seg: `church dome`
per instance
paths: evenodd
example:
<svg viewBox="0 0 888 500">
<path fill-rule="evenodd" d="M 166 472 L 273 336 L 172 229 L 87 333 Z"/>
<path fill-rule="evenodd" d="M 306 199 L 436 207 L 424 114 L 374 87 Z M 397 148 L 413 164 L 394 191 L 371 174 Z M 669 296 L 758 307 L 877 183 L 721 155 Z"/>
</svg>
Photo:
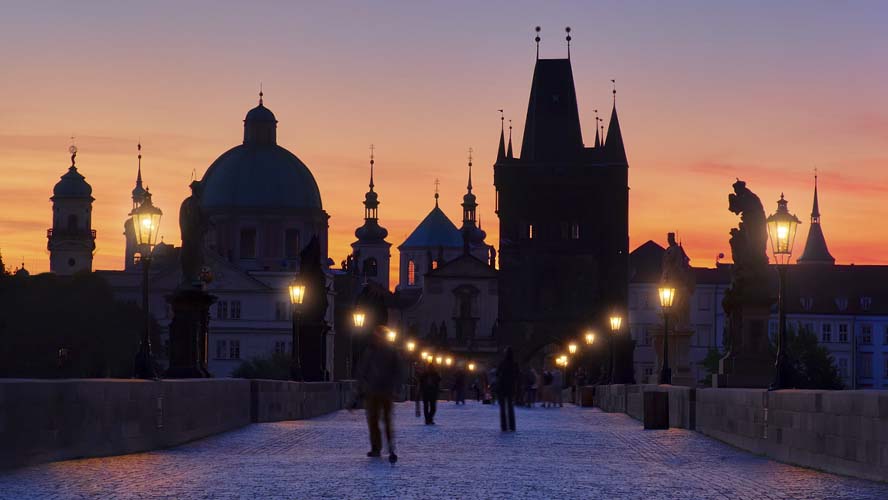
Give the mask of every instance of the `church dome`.
<svg viewBox="0 0 888 500">
<path fill-rule="evenodd" d="M 375 220 L 367 220 L 364 225 L 360 227 L 355 231 L 355 235 L 361 243 L 374 243 L 383 242 L 389 233 L 385 228 L 380 226 Z"/>
<path fill-rule="evenodd" d="M 244 143 L 222 154 L 208 169 L 202 178 L 202 208 L 211 213 L 229 209 L 305 209 L 322 210 L 319 188 L 308 167 L 290 151 L 276 144 L 276 120 L 273 113 L 261 103 L 248 112 L 244 121 Z"/>
<path fill-rule="evenodd" d="M 53 193 L 54 197 L 63 198 L 91 198 L 92 187 L 85 181 L 85 177 L 78 173 L 76 167 L 72 165 L 69 169 L 67 173 L 60 177 L 60 181 L 54 186 Z"/>
</svg>

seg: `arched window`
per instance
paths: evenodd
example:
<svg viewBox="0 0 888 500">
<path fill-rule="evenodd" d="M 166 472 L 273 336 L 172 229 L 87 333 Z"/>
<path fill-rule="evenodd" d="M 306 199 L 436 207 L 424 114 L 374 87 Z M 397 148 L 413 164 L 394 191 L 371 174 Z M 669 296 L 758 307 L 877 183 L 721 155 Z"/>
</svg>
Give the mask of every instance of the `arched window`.
<svg viewBox="0 0 888 500">
<path fill-rule="evenodd" d="M 67 221 L 67 229 L 70 231 L 75 231 L 77 228 L 78 223 L 77 216 L 73 214 L 72 214 L 68 216 Z"/>
<path fill-rule="evenodd" d="M 375 277 L 378 275 L 378 264 L 376 258 L 370 257 L 372 258 L 365 259 L 363 265 L 364 272 L 366 276 Z"/>
<path fill-rule="evenodd" d="M 409 287 L 415 285 L 415 262 L 411 258 L 408 262 L 408 272 L 407 283 Z"/>
</svg>

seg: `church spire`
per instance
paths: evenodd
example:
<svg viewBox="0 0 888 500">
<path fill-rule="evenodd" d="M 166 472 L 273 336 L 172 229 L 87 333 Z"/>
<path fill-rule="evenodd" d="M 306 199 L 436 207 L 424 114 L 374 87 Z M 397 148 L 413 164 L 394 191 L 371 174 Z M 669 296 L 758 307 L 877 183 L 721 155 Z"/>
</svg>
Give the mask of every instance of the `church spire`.
<svg viewBox="0 0 888 500">
<path fill-rule="evenodd" d="M 137 176 L 135 186 L 132 192 L 133 209 L 134 209 L 141 205 L 145 200 L 147 191 L 143 188 L 143 184 L 141 172 L 141 160 L 142 156 L 141 151 L 141 141 L 139 141 L 137 145 Z"/>
<path fill-rule="evenodd" d="M 818 195 L 818 180 L 816 172 L 815 174 L 815 181 L 813 203 L 811 218 L 811 222 L 803 253 L 798 259 L 798 264 L 827 264 L 831 265 L 835 264 L 835 258 L 829 253 L 820 222 L 820 217 Z"/>
<path fill-rule="evenodd" d="M 370 243 L 383 241 L 387 235 L 387 230 L 378 224 L 378 207 L 380 203 L 378 199 L 378 195 L 375 191 L 374 175 L 375 163 L 375 146 L 370 144 L 370 159 L 369 164 L 370 168 L 369 189 L 365 196 L 364 204 L 365 210 L 364 219 L 365 223 L 354 232 L 359 242 L 366 243 Z"/>
<path fill-rule="evenodd" d="M 512 141 L 512 120 L 510 119 L 509 135 L 508 142 L 508 147 L 506 155 L 507 158 L 512 159 L 514 158 L 513 152 Z"/>
<path fill-rule="evenodd" d="M 595 139 L 594 148 L 598 148 L 601 147 L 601 142 L 598 128 L 601 121 L 601 119 L 598 115 L 598 110 L 596 109 L 592 111 L 594 111 L 595 115 L 595 126 L 596 132 Z"/>
</svg>

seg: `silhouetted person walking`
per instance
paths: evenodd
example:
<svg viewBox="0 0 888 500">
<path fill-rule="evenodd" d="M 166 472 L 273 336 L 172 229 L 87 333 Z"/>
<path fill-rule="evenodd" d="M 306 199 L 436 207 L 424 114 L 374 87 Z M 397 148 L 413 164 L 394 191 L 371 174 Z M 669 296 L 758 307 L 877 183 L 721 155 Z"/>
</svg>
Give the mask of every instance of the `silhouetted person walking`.
<svg viewBox="0 0 888 500">
<path fill-rule="evenodd" d="M 436 411 L 437 399 L 440 389 L 441 377 L 436 368 L 433 362 L 429 362 L 426 366 L 420 378 L 420 385 L 423 401 L 423 409 L 426 425 L 433 425 Z"/>
<path fill-rule="evenodd" d="M 516 429 L 514 406 L 514 397 L 520 374 L 517 365 L 514 361 L 512 347 L 507 347 L 505 351 L 504 356 L 498 367 L 496 372 L 497 380 L 497 394 L 499 400 L 501 431 L 515 431 Z"/>
<path fill-rule="evenodd" d="M 372 449 L 367 453 L 368 457 L 381 457 L 382 445 L 379 423 L 380 415 L 384 421 L 386 437 L 389 449 L 389 461 L 395 463 L 398 457 L 395 452 L 393 413 L 393 400 L 400 388 L 403 372 L 402 363 L 398 352 L 393 345 L 385 339 L 386 329 L 380 325 L 374 331 L 358 365 L 357 376 L 360 391 L 364 398 L 366 415 Z"/>
</svg>

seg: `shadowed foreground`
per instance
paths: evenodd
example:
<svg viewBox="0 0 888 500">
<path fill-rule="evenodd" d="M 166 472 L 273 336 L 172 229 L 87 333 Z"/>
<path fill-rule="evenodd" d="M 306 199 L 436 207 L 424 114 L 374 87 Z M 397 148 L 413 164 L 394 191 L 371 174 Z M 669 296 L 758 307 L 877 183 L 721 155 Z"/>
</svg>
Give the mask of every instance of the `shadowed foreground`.
<svg viewBox="0 0 888 500">
<path fill-rule="evenodd" d="M 400 461 L 393 467 L 383 460 L 364 457 L 369 448 L 363 412 L 341 412 L 312 420 L 259 424 L 168 450 L 114 457 L 67 461 L 0 472 L 0 498 L 404 498 L 583 498 L 636 499 L 888 499 L 888 485 L 832 475 L 786 465 L 742 452 L 693 432 L 679 429 L 645 431 L 628 416 L 566 406 L 561 409 L 517 409 L 518 433 L 500 434 L 497 407 L 470 403 L 465 408 L 442 402 L 435 426 L 425 426 L 413 414 L 413 404 L 396 405 Z"/>
</svg>

